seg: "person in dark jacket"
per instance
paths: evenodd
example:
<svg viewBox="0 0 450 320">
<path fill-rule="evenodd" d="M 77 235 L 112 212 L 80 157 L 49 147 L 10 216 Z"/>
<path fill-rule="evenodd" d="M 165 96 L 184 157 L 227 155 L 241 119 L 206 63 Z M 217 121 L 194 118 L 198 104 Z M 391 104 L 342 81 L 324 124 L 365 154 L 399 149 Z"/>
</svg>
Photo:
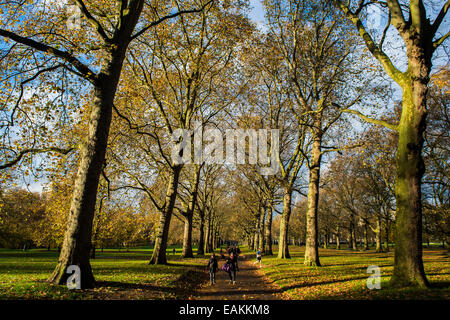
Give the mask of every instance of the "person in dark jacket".
<svg viewBox="0 0 450 320">
<path fill-rule="evenodd" d="M 230 283 L 232 283 L 234 285 L 236 281 L 236 274 L 237 268 L 236 259 L 234 255 L 234 253 L 231 253 L 226 262 L 230 267 L 228 272 L 230 279 Z"/>
<path fill-rule="evenodd" d="M 210 278 L 210 284 L 213 285 L 215 284 L 215 275 L 217 271 L 218 267 L 218 263 L 214 253 L 211 256 L 211 257 L 208 262 L 207 268 L 209 272 Z"/>
</svg>

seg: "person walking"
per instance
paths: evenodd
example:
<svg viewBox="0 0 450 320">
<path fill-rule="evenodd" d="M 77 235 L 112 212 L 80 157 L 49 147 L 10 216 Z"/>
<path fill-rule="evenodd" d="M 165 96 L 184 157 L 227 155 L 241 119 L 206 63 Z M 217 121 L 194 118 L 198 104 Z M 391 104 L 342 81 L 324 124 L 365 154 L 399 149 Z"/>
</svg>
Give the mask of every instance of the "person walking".
<svg viewBox="0 0 450 320">
<path fill-rule="evenodd" d="M 218 267 L 218 263 L 214 253 L 213 252 L 208 262 L 207 269 L 209 273 L 210 277 L 210 284 L 213 285 L 215 284 L 215 275 L 217 271 Z"/>
<path fill-rule="evenodd" d="M 226 263 L 229 267 L 228 268 L 229 271 L 228 272 L 230 279 L 230 283 L 232 283 L 234 285 L 236 281 L 236 275 L 237 267 L 235 258 L 234 253 L 231 253 L 226 262 Z"/>
<path fill-rule="evenodd" d="M 259 263 L 261 269 L 262 267 L 262 256 L 260 251 L 258 250 L 257 249 L 256 260 L 253 264 Z"/>
</svg>

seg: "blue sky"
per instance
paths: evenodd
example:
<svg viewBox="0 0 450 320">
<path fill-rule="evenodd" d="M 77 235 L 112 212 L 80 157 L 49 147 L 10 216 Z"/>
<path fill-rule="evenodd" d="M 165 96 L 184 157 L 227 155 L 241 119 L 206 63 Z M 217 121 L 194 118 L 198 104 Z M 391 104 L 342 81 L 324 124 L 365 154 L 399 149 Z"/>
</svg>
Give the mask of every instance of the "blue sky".
<svg viewBox="0 0 450 320">
<path fill-rule="evenodd" d="M 257 23 L 260 29 L 264 30 L 265 28 L 264 23 L 265 25 L 265 20 L 264 13 L 265 13 L 263 5 L 262 0 L 249 0 L 250 4 L 250 11 L 249 16 L 253 21 Z M 444 65 L 448 63 L 447 56 L 443 55 L 439 60 L 439 58 L 435 60 L 435 66 Z M 30 188 L 34 191 L 40 191 L 41 187 L 41 182 L 36 183 L 31 183 Z M 396 100 L 401 99 L 401 93 L 400 91 L 395 94 Z M 402 61 L 400 57 L 400 63 L 396 61 L 401 67 Z M 448 30 L 448 25 L 442 28 Z M 391 34 L 389 38 L 394 38 Z M 384 23 L 386 21 L 380 21 Z M 398 60 L 397 58 L 393 60 Z M 438 0 L 443 1 L 444 0 Z"/>
<path fill-rule="evenodd" d="M 250 0 L 251 11 L 250 16 L 251 19 L 259 24 L 263 24 L 264 22 L 264 10 L 263 5 L 261 0 Z"/>
<path fill-rule="evenodd" d="M 264 22 L 264 10 L 263 5 L 261 0 L 250 0 L 250 8 L 251 6 L 250 18 L 261 26 Z M 42 189 L 42 181 L 35 183 L 37 182 L 32 182 L 30 181 L 29 189 L 32 191 L 36 191 L 40 192 Z"/>
</svg>

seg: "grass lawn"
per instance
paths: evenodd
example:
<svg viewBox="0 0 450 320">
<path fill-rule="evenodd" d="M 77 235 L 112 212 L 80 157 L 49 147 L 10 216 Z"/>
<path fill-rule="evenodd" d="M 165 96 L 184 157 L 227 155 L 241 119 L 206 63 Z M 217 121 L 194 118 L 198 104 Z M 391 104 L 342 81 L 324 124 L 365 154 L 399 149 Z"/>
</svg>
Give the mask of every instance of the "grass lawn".
<svg viewBox="0 0 450 320">
<path fill-rule="evenodd" d="M 320 249 L 319 253 L 322 267 L 308 267 L 303 265 L 304 255 L 304 247 L 289 247 L 292 259 L 288 260 L 279 260 L 274 256 L 263 256 L 263 271 L 269 279 L 277 284 L 294 299 L 450 299 L 450 254 L 444 250 L 439 248 L 424 249 L 423 254 L 424 266 L 427 277 L 431 285 L 431 289 L 398 289 L 390 288 L 388 282 L 393 272 L 393 251 L 386 253 L 377 253 L 373 250 L 355 252 L 347 250 Z M 381 269 L 381 289 L 367 290 L 366 282 L 369 276 L 366 269 L 371 265 L 378 265 Z M 273 252 L 276 253 L 278 249 L 275 245 Z"/>
<path fill-rule="evenodd" d="M 58 252 L 41 249 L 34 249 L 26 251 L 0 249 L 0 299 L 182 299 L 188 297 L 200 283 L 204 282 L 207 276 L 203 271 L 206 258 L 181 259 L 181 247 L 176 247 L 176 255 L 172 254 L 173 247 L 168 247 L 168 254 L 169 265 L 154 266 L 147 264 L 153 251 L 149 249 L 130 249 L 130 252 L 107 249 L 102 252 L 97 250 L 95 259 L 91 260 L 93 270 L 98 286 L 90 290 L 69 290 L 64 286 L 49 285 L 45 281 L 50 275 L 57 262 Z"/>
<path fill-rule="evenodd" d="M 97 258 L 90 261 L 98 284 L 96 288 L 87 290 L 69 290 L 64 286 L 49 285 L 46 281 L 56 264 L 58 252 L 41 249 L 34 249 L 26 251 L 0 249 L 0 299 L 188 299 L 207 278 L 204 268 L 207 258 L 181 259 L 181 247 L 176 247 L 176 255 L 171 254 L 173 247 L 168 247 L 168 265 L 160 266 L 148 265 L 152 250 L 143 248 L 135 248 L 128 251 L 113 249 L 97 250 Z M 450 299 L 450 257 L 447 251 L 438 248 L 424 249 L 425 270 L 431 285 L 431 289 L 397 289 L 389 288 L 388 284 L 393 268 L 393 252 L 385 253 L 376 253 L 372 250 L 355 252 L 346 250 L 320 249 L 321 267 L 307 267 L 303 265 L 304 247 L 291 246 L 290 249 L 292 260 L 279 260 L 274 256 L 264 256 L 262 270 L 270 280 L 276 283 L 293 299 Z M 381 267 L 381 290 L 370 290 L 366 288 L 367 268 L 370 264 Z M 247 248 L 241 248 L 244 255 L 255 255 Z"/>
</svg>

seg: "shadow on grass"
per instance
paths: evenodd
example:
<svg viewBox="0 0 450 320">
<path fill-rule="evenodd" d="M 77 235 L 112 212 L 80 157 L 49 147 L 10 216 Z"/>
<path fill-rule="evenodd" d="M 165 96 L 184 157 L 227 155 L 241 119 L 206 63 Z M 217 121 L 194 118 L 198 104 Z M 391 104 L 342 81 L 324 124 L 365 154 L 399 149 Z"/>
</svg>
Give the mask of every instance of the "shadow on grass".
<svg viewBox="0 0 450 320">
<path fill-rule="evenodd" d="M 288 286 L 282 288 L 284 291 L 302 288 L 312 287 L 317 286 L 326 285 L 330 284 L 347 282 L 351 281 L 367 279 L 366 275 L 363 277 L 355 277 L 347 279 L 334 280 L 318 282 L 300 284 Z"/>
<path fill-rule="evenodd" d="M 170 287 L 166 287 L 149 284 L 143 283 L 135 283 L 115 281 L 96 281 L 95 288 L 99 288 L 108 287 L 114 288 L 122 290 L 137 290 L 137 289 L 149 291 L 168 292 L 174 292 L 176 288 Z"/>
<path fill-rule="evenodd" d="M 429 287 L 431 289 L 450 289 L 450 281 L 431 281 Z"/>
<path fill-rule="evenodd" d="M 151 283 L 135 283 L 116 281 L 96 281 L 96 287 L 109 287 L 117 289 L 120 291 L 135 290 L 140 290 L 146 292 L 147 294 L 156 293 L 168 293 L 174 295 L 178 299 L 186 299 L 196 292 L 200 285 L 206 281 L 207 275 L 199 270 L 189 270 L 183 274 L 176 280 L 165 284 L 165 286 L 156 285 Z"/>
</svg>

